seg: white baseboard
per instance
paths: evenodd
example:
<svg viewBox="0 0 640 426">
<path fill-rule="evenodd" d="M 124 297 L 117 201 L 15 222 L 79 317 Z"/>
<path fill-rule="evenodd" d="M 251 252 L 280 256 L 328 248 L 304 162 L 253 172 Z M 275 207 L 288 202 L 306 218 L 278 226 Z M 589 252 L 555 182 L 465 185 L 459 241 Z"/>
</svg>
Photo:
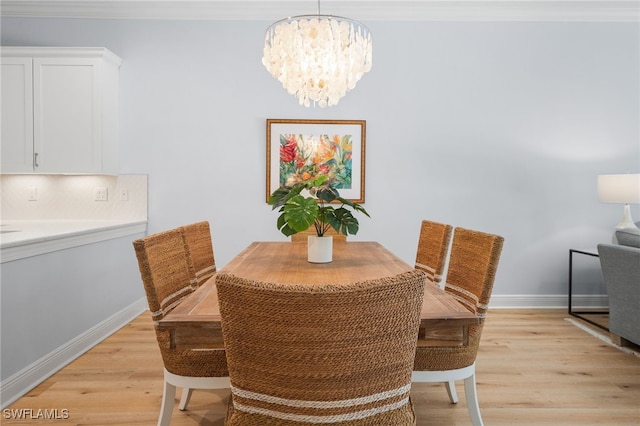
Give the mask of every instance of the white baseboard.
<svg viewBox="0 0 640 426">
<path fill-rule="evenodd" d="M 0 402 L 3 409 L 49 377 L 134 319 L 148 308 L 146 297 L 142 298 L 109 318 L 46 355 L 0 383 Z"/>
</svg>

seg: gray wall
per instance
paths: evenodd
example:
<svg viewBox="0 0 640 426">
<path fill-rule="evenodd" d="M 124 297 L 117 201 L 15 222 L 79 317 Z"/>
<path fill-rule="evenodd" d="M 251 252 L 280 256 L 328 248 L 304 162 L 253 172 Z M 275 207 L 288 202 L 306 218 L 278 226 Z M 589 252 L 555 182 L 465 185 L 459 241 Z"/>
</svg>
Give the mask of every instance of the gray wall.
<svg viewBox="0 0 640 426">
<path fill-rule="evenodd" d="M 100 334 L 92 328 L 106 326 L 114 316 L 121 315 L 137 301 L 144 299 L 144 291 L 141 284 L 131 240 L 144 236 L 139 233 L 133 235 L 85 245 L 3 263 L 1 273 L 2 286 L 1 293 L 1 339 L 2 404 L 9 403 L 17 389 L 25 382 L 30 385 L 29 378 L 41 379 L 45 367 L 60 367 L 56 363 L 67 363 L 79 343 L 74 341 L 82 336 L 83 341 L 91 342 L 93 334 Z M 19 384 L 4 381 L 13 375 Z M 22 370 L 30 366 L 30 371 Z"/>
<path fill-rule="evenodd" d="M 120 130 L 122 173 L 149 174 L 149 232 L 154 232 L 204 218 L 211 222 L 217 260 L 221 267 L 253 240 L 286 239 L 275 228 L 276 215 L 265 203 L 265 118 L 360 119 L 367 120 L 366 207 L 373 217 L 361 220 L 361 231 L 353 240 L 378 240 L 409 263 L 414 259 L 420 220 L 425 218 L 504 235 L 505 245 L 493 295 L 566 295 L 568 249 L 592 247 L 611 238 L 612 229 L 622 217 L 622 206 L 598 203 L 595 182 L 598 173 L 640 172 L 639 23 L 476 22 L 368 22 L 374 38 L 374 67 L 335 108 L 302 108 L 260 64 L 263 33 L 269 22 L 104 20 L 3 18 L 2 45 L 105 46 L 125 59 L 120 73 L 121 89 Z M 640 217 L 634 205 L 634 218 Z"/>
</svg>

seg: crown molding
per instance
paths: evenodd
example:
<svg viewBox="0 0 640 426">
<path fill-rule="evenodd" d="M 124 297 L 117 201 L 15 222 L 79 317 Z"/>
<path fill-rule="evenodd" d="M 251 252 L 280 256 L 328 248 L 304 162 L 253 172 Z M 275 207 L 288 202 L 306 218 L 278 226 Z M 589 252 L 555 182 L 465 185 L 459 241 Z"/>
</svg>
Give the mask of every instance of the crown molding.
<svg viewBox="0 0 640 426">
<path fill-rule="evenodd" d="M 576 21 L 589 22 L 640 22 L 640 1 L 636 0 L 418 0 L 402 1 L 380 0 L 360 0 L 338 1 L 334 0 L 321 2 L 321 13 L 350 17 L 363 21 Z M 274 21 L 287 16 L 317 13 L 318 2 L 314 0 L 284 0 L 278 1 L 256 0 L 2 0 L 0 7 L 0 16 L 5 17 L 41 17 L 119 19 L 259 20 Z"/>
</svg>

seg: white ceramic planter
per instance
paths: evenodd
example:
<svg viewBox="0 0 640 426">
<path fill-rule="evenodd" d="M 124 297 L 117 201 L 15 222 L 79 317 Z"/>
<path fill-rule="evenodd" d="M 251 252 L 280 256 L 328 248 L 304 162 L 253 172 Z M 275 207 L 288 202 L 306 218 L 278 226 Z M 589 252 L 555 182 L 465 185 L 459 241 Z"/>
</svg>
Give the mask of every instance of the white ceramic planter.
<svg viewBox="0 0 640 426">
<path fill-rule="evenodd" d="M 308 262 L 313 263 L 327 263 L 332 262 L 332 258 L 333 236 L 327 236 L 319 237 L 314 235 L 312 236 L 308 236 Z"/>
</svg>

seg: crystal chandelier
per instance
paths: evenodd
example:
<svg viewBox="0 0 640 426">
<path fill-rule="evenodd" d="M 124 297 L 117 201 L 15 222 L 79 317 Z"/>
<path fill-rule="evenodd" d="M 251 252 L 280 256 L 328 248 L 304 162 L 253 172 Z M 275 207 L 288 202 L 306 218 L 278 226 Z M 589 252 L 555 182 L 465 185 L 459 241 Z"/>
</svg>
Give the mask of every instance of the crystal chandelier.
<svg viewBox="0 0 640 426">
<path fill-rule="evenodd" d="M 300 104 L 309 107 L 312 103 L 321 107 L 336 105 L 346 92 L 353 89 L 364 73 L 368 72 L 372 65 L 372 39 L 368 28 L 356 21 L 346 18 L 328 15 L 321 15 L 318 3 L 318 15 L 304 15 L 283 19 L 272 24 L 266 31 L 262 62 L 271 75 L 280 81 L 289 94 L 296 96 Z"/>
</svg>

